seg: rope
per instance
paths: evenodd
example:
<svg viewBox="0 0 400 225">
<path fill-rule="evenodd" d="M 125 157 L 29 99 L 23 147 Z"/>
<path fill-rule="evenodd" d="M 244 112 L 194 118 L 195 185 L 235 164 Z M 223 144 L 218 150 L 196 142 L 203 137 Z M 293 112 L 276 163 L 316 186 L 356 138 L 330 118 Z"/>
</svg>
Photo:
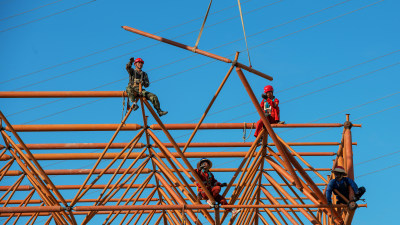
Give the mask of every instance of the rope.
<svg viewBox="0 0 400 225">
<path fill-rule="evenodd" d="M 125 90 L 122 95 L 123 100 L 122 104 L 123 108 L 122 109 L 121 122 L 123 121 L 125 106 L 125 95 L 124 97 Z M 129 99 L 128 97 L 128 101 L 129 103 Z M 127 104 L 129 104 L 128 102 Z"/>
<path fill-rule="evenodd" d="M 246 36 L 244 23 L 243 18 L 241 6 L 240 0 L 238 0 L 238 5 L 241 19 L 242 25 L 244 36 L 245 41 L 246 45 L 246 49 L 248 54 L 249 63 L 249 67 L 252 67 L 250 57 L 249 50 L 247 42 L 247 38 Z"/>
<path fill-rule="evenodd" d="M 210 0 L 210 1 L 206 14 L 204 18 L 203 23 L 200 30 L 196 43 L 192 50 L 194 52 L 196 52 L 196 50 L 198 46 L 203 30 L 205 23 L 207 19 L 208 15 L 212 2 L 212 0 Z"/>
<path fill-rule="evenodd" d="M 252 125 L 251 129 L 249 133 L 249 135 L 246 139 L 246 122 L 244 122 L 243 133 L 243 142 L 244 142 L 251 136 L 252 130 L 254 126 L 254 123 L 252 123 Z"/>
</svg>

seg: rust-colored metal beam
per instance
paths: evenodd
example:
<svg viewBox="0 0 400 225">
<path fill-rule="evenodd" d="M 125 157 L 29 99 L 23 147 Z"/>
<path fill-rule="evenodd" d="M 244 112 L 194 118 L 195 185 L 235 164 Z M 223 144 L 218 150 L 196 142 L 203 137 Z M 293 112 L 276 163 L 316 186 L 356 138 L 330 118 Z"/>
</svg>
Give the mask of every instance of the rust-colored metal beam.
<svg viewBox="0 0 400 225">
<path fill-rule="evenodd" d="M 57 188 L 61 190 L 74 189 L 79 189 L 80 185 L 56 185 Z M 17 189 L 17 191 L 27 191 L 35 189 L 32 186 L 28 185 L 20 185 Z M 105 189 L 103 188 L 107 186 L 103 184 L 97 184 L 99 185 L 94 185 L 93 184 L 92 189 Z M 117 185 L 116 187 L 123 189 L 130 187 L 127 183 L 122 185 Z M 5 191 L 12 186 L 0 186 L 0 191 Z M 145 188 L 153 188 L 156 186 L 153 184 L 148 184 L 143 187 Z M 136 188 L 140 187 L 140 184 L 133 184 L 131 188 Z M 316 183 L 317 186 L 324 186 L 327 184 L 323 183 Z M 261 185 L 266 186 L 270 186 L 272 185 L 268 183 L 264 183 Z M 194 184 L 189 184 L 190 187 L 196 187 L 196 185 Z M 282 186 L 287 186 L 287 184 L 281 183 L 279 184 Z M 231 185 L 233 186 L 237 186 L 239 184 L 235 183 Z M 109 189 L 115 186 L 113 185 L 110 186 Z M 174 187 L 178 187 L 175 184 Z M 90 186 L 86 186 L 84 187 L 88 187 Z"/>
<path fill-rule="evenodd" d="M 247 128 L 245 129 L 250 129 L 256 127 L 251 123 L 204 123 L 200 125 L 198 129 L 242 129 Z M 317 124 L 309 123 L 306 123 L 302 124 L 271 124 L 271 127 L 276 128 L 323 128 L 330 127 L 328 128 L 339 127 L 343 127 L 343 124 L 337 123 L 323 123 Z M 191 130 L 196 128 L 197 124 L 192 123 L 194 124 L 165 124 L 166 129 L 171 130 Z M 158 124 L 149 125 L 152 130 L 161 130 L 161 128 Z M 357 124 L 353 124 L 354 127 L 360 126 L 362 125 Z"/>
<path fill-rule="evenodd" d="M 63 169 L 61 170 L 44 170 L 47 175 L 76 175 L 89 174 L 90 170 L 91 169 Z M 212 168 L 211 167 L 210 172 L 233 172 L 237 171 L 237 168 Z M 11 176 L 18 176 L 23 174 L 23 172 L 19 170 L 10 170 L 5 173 L 0 173 L 0 175 Z M 306 171 L 331 171 L 331 169 L 329 168 L 314 168 L 312 169 L 308 168 L 303 169 Z M 109 169 L 103 174 L 113 174 L 116 170 L 117 169 Z M 150 173 L 152 170 L 148 168 L 144 168 L 141 173 L 143 174 L 148 173 Z M 102 169 L 97 169 L 92 173 L 95 174 L 99 174 L 104 170 Z M 120 169 L 117 174 L 121 174 L 125 172 L 127 170 L 125 169 Z M 130 169 L 126 172 L 130 173 L 133 173 L 136 169 Z M 275 171 L 274 169 L 268 168 L 263 170 L 265 171 Z M 176 170 L 172 169 L 171 172 L 176 172 Z M 246 170 L 242 169 L 239 171 L 243 172 Z M 180 172 L 183 172 L 183 170 L 179 169 Z M 157 170 L 158 172 L 161 170 Z"/>
<path fill-rule="evenodd" d="M 14 130 L 18 132 L 59 131 L 115 131 L 121 124 L 38 124 L 36 125 L 13 125 Z M 315 124 L 309 124 L 271 124 L 271 127 L 276 128 L 312 128 L 335 127 L 343 127 L 343 124 L 337 123 Z M 202 123 L 197 129 L 244 129 L 244 124 L 242 123 Z M 165 124 L 167 130 L 191 130 L 196 128 L 197 124 Z M 119 130 L 138 130 L 142 128 L 142 126 L 138 124 L 124 124 Z M 153 130 L 161 130 L 160 124 L 154 124 L 149 126 Z M 353 127 L 357 127 L 362 125 L 357 124 L 353 124 Z M 251 129 L 248 123 L 246 123 L 246 128 Z M 10 127 L 6 127 L 6 131 L 10 131 Z"/>
<path fill-rule="evenodd" d="M 65 207 L 59 206 L 35 206 L 31 207 L 0 207 L 0 213 L 18 213 L 35 212 L 60 212 L 66 209 L 63 208 Z"/>
<path fill-rule="evenodd" d="M 49 154 L 32 154 L 36 160 L 78 160 L 99 159 L 99 156 L 101 156 L 101 153 L 53 153 Z M 247 152 L 188 152 L 184 154 L 185 158 L 201 158 L 205 157 L 210 158 L 224 158 L 228 157 L 237 158 L 241 158 L 245 156 Z M 301 156 L 333 156 L 337 153 L 331 152 L 297 152 Z M 113 159 L 120 153 L 107 153 L 101 158 L 106 159 Z M 136 158 L 140 153 L 131 153 L 128 155 L 128 159 Z M 4 161 L 10 159 L 10 155 L 4 155 L 0 159 L 0 161 Z M 172 155 L 177 158 L 181 158 L 181 154 L 172 151 Z M 126 153 L 120 155 L 119 159 L 123 159 L 126 155 Z M 148 154 L 143 154 L 140 158 L 144 158 L 148 157 Z M 165 158 L 164 154 L 158 153 L 159 157 Z M 31 156 L 26 155 L 30 160 Z M 253 158 L 255 155 L 253 153 Z M 280 155 L 279 153 L 276 154 Z"/>
<path fill-rule="evenodd" d="M 53 131 L 51 132 L 60 131 L 114 131 L 121 125 L 119 124 L 44 124 L 42 125 L 13 125 L 14 130 L 17 132 L 26 132 Z M 142 126 L 138 124 L 125 124 L 119 129 L 122 130 L 138 130 L 142 128 Z M 8 131 L 11 129 L 7 126 L 5 129 Z"/>
<path fill-rule="evenodd" d="M 0 92 L 0 98 L 89 98 L 94 97 L 98 98 L 103 97 L 101 98 L 108 97 L 117 97 L 119 98 L 124 97 L 128 97 L 127 96 L 126 92 L 122 91 L 31 91 L 19 92 L 10 91 L 8 92 Z"/>
<path fill-rule="evenodd" d="M 230 59 L 213 54 L 199 49 L 182 44 L 162 37 L 158 36 L 130 27 L 126 26 L 122 26 L 122 28 L 128 31 L 159 41 L 187 50 L 218 60 L 227 63 L 233 63 L 233 64 L 234 66 L 242 68 L 247 71 L 257 75 L 264 78 L 272 81 L 274 79 L 270 76 L 238 62 L 236 60 L 233 62 Z"/>
<path fill-rule="evenodd" d="M 27 148 L 31 150 L 43 150 L 74 149 L 104 149 L 108 143 L 50 143 L 46 144 L 44 143 L 42 144 L 26 144 Z M 189 148 L 223 147 L 251 147 L 254 142 L 205 142 L 203 143 L 190 143 Z M 293 146 L 338 146 L 341 144 L 338 142 L 287 142 L 288 145 Z M 112 143 L 109 148 L 112 149 L 120 149 L 125 147 L 129 143 Z M 134 148 L 141 148 L 145 147 L 145 143 L 137 143 Z M 172 143 L 161 143 L 168 148 L 173 147 Z M 186 143 L 177 143 L 178 147 L 184 147 Z M 154 148 L 158 148 L 159 147 L 155 144 L 150 145 Z M 269 146 L 275 146 L 275 143 L 268 143 Z M 352 145 L 357 145 L 357 142 L 352 142 Z M 19 148 L 20 146 L 18 143 L 17 145 Z"/>
</svg>

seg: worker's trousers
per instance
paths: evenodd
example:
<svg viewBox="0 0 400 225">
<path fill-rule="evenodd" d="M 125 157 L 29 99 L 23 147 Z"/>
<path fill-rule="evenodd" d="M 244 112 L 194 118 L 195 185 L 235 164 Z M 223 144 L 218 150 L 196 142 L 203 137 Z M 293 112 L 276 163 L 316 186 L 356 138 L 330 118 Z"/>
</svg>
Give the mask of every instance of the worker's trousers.
<svg viewBox="0 0 400 225">
<path fill-rule="evenodd" d="M 261 119 L 257 122 L 256 127 L 256 129 L 254 135 L 255 137 L 259 137 L 258 136 L 262 129 L 264 125 Z M 270 124 L 275 124 L 279 122 L 279 121 L 274 120 L 269 114 L 267 117 L 267 118 Z"/>
<path fill-rule="evenodd" d="M 220 203 L 222 205 L 226 205 L 228 204 L 226 200 L 223 196 L 219 194 L 221 190 L 221 186 L 216 186 L 207 189 L 210 191 L 216 202 Z M 205 192 L 200 189 L 199 188 L 199 193 L 200 193 L 203 199 L 208 200 L 208 198 Z M 229 208 L 229 210 L 227 209 L 229 212 L 230 210 Z"/>
<path fill-rule="evenodd" d="M 153 106 L 157 111 L 157 112 L 161 110 L 159 101 L 157 96 L 154 94 L 145 90 L 146 89 L 142 89 L 141 95 L 151 102 L 153 105 Z M 136 100 L 139 96 L 139 86 L 136 86 L 128 85 L 126 89 L 129 99 L 130 97 L 131 102 L 135 102 Z"/>
</svg>

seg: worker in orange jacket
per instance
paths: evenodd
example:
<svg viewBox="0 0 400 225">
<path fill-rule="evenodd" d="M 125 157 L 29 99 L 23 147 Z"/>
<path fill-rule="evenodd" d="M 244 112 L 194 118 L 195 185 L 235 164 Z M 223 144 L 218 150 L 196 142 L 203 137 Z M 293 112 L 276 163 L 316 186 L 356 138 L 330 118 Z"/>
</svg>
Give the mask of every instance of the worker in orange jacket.
<svg viewBox="0 0 400 225">
<path fill-rule="evenodd" d="M 221 195 L 219 194 L 221 190 L 221 187 L 223 187 L 227 186 L 227 183 L 221 183 L 219 182 L 215 179 L 213 174 L 208 170 L 210 170 L 212 166 L 212 162 L 208 159 L 207 158 L 203 158 L 198 162 L 196 172 L 212 195 L 217 203 L 223 205 L 227 205 L 228 203 L 225 198 Z M 199 195 L 200 198 L 206 200 L 209 205 L 213 207 L 214 206 L 208 198 L 206 194 L 201 188 L 200 184 L 196 183 L 198 187 L 198 191 Z M 238 210 L 233 210 L 233 212 L 230 208 L 225 210 L 229 212 L 232 211 L 233 215 L 235 215 L 240 211 Z"/>
<path fill-rule="evenodd" d="M 280 121 L 280 116 L 279 101 L 273 94 L 273 87 L 270 85 L 268 85 L 264 87 L 264 92 L 262 95 L 263 100 L 261 101 L 260 106 L 263 109 L 264 113 L 270 124 L 276 124 L 278 123 L 283 125 L 284 121 Z M 254 135 L 255 137 L 259 137 L 258 136 L 261 131 L 263 127 L 263 123 L 261 119 L 257 122 L 256 127 L 256 129 Z"/>
</svg>

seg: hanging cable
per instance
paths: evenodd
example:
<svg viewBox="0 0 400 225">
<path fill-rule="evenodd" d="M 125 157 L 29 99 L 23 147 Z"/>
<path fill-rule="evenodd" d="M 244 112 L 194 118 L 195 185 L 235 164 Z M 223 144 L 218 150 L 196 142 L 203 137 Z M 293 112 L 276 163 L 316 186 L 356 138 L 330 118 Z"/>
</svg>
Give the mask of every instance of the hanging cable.
<svg viewBox="0 0 400 225">
<path fill-rule="evenodd" d="M 253 67 L 252 66 L 250 58 L 249 47 L 248 49 L 247 39 L 245 31 L 245 28 L 243 18 L 241 6 L 240 0 L 238 0 L 238 4 L 240 15 L 241 20 L 242 24 L 243 32 L 246 45 L 247 52 L 248 56 L 249 63 L 249 67 Z"/>
<path fill-rule="evenodd" d="M 196 52 L 196 50 L 198 46 L 200 40 L 204 27 L 205 23 L 207 19 L 210 8 L 212 4 L 212 0 L 210 0 L 210 2 L 205 16 L 201 27 L 200 30 L 197 40 L 194 47 L 193 47 L 192 51 L 195 52 Z"/>
</svg>

